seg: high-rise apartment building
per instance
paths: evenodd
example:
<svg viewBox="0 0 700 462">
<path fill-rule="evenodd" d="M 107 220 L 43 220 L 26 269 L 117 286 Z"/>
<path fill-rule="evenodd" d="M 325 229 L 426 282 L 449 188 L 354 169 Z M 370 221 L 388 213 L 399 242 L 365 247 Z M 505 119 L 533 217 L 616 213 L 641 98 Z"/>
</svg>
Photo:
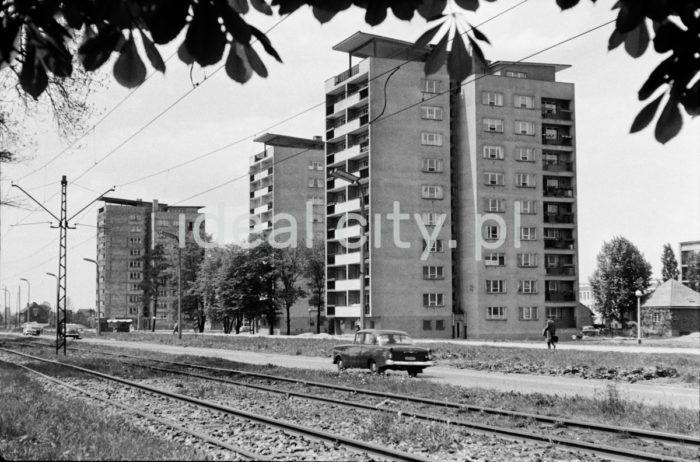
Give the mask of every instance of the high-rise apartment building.
<svg viewBox="0 0 700 462">
<path fill-rule="evenodd" d="M 688 274 L 689 265 L 691 262 L 691 254 L 695 252 L 700 254 L 700 241 L 687 241 L 683 242 L 679 242 L 679 246 L 680 262 L 679 281 L 685 285 L 689 285 Z"/>
<path fill-rule="evenodd" d="M 417 50 L 409 43 L 359 32 L 333 48 L 364 60 L 326 81 L 327 253 L 327 312 L 336 331 L 349 329 L 359 316 L 360 271 L 359 250 L 350 248 L 360 234 L 360 227 L 347 213 L 359 213 L 359 187 L 329 176 L 337 168 L 363 179 L 369 240 L 365 253 L 368 270 L 365 278 L 367 327 L 396 328 L 420 337 L 533 337 L 541 335 L 543 321 L 550 316 L 562 327 L 575 327 L 577 280 L 574 85 L 555 81 L 555 73 L 569 66 L 552 64 L 496 62 L 483 69 L 475 63 L 475 73 L 459 85 L 450 82 L 445 69 L 425 78 L 423 71 L 426 50 Z"/>
<path fill-rule="evenodd" d="M 204 230 L 203 216 L 199 213 L 200 206 L 168 206 L 157 201 L 145 202 L 139 199 L 135 200 L 105 197 L 101 199 L 105 205 L 98 210 L 97 260 L 98 266 L 97 302 L 102 318 L 134 319 L 134 326 L 145 328 L 149 323 L 154 310 L 157 320 L 163 321 L 170 327 L 174 319 L 173 314 L 177 307 L 177 291 L 174 285 L 165 285 L 159 288 L 157 307 L 149 306 L 150 300 L 144 294 L 142 283 L 152 250 L 160 243 L 167 249 L 179 245 L 173 238 L 164 236 L 160 232 L 166 232 L 178 236 L 185 236 L 186 241 L 192 241 L 196 222 L 200 219 L 202 234 Z"/>
<path fill-rule="evenodd" d="M 274 239 L 277 243 L 288 245 L 294 240 L 298 246 L 311 246 L 315 242 L 324 242 L 324 144 L 321 138 L 308 139 L 268 133 L 253 140 L 264 144 L 264 150 L 250 158 L 250 233 Z M 315 308 L 309 306 L 307 297 L 298 300 L 290 309 L 290 328 L 292 333 L 315 331 L 316 315 Z M 296 234 L 295 238 L 285 229 L 294 229 Z M 278 321 L 283 325 L 282 316 Z"/>
</svg>

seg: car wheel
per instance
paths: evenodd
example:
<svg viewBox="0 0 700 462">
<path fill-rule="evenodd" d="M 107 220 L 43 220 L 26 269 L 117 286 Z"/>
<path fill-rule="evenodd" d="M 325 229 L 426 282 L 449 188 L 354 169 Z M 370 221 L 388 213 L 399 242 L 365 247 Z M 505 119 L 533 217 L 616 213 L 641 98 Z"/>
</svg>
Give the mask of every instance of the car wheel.
<svg viewBox="0 0 700 462">
<path fill-rule="evenodd" d="M 346 368 L 343 360 L 339 357 L 336 362 L 337 366 L 339 372 L 343 371 Z"/>
<path fill-rule="evenodd" d="M 408 372 L 409 377 L 417 377 L 417 376 L 421 371 L 422 373 L 422 369 L 418 368 L 409 368 L 407 372 Z"/>
<path fill-rule="evenodd" d="M 372 374 L 376 374 L 380 373 L 380 368 L 379 370 L 378 366 L 375 361 L 371 360 L 369 364 L 369 369 Z"/>
</svg>

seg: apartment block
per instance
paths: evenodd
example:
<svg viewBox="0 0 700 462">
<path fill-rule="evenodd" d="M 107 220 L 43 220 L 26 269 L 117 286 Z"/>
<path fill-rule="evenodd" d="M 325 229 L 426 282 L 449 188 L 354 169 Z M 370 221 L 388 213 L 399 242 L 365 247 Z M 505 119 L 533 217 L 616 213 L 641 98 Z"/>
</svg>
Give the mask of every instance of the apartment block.
<svg viewBox="0 0 700 462">
<path fill-rule="evenodd" d="M 426 78 L 423 69 L 427 48 L 420 51 L 407 42 L 358 32 L 333 48 L 349 55 L 350 68 L 326 81 L 327 312 L 337 333 L 349 330 L 360 315 L 360 251 L 356 244 L 361 232 L 356 216 L 360 213 L 360 188 L 365 196 L 364 216 L 369 218 L 365 256 L 366 327 L 402 329 L 418 337 L 447 338 L 539 338 L 545 320 L 552 317 L 561 328 L 574 327 L 577 296 L 576 162 L 574 85 L 556 81 L 556 73 L 569 66 L 543 63 L 492 62 L 485 68 L 474 63 L 475 73 L 459 85 L 450 81 L 445 68 Z M 337 168 L 361 179 L 361 187 L 330 176 Z"/>
<path fill-rule="evenodd" d="M 273 238 L 276 242 L 288 244 L 293 240 L 297 245 L 302 246 L 316 242 L 323 242 L 325 209 L 324 191 L 325 187 L 324 170 L 324 144 L 321 138 L 308 139 L 276 134 L 266 133 L 253 140 L 264 144 L 263 151 L 250 157 L 249 179 L 250 183 L 250 233 L 269 237 L 274 232 Z M 308 300 L 304 298 L 297 301 L 290 310 L 291 333 L 315 331 L 316 313 L 315 308 L 309 306 Z M 286 229 L 295 229 L 296 236 L 292 236 Z M 281 331 L 286 332 L 286 325 Z"/>
<path fill-rule="evenodd" d="M 174 239 L 164 236 L 162 231 L 178 236 L 185 236 L 186 241 L 191 241 L 198 220 L 203 231 L 205 226 L 203 217 L 199 212 L 202 206 L 170 206 L 157 201 L 147 202 L 140 199 L 135 200 L 105 197 L 101 199 L 105 204 L 98 210 L 97 223 L 97 258 L 98 266 L 97 301 L 102 318 L 134 319 L 134 325 L 144 329 L 149 326 L 155 312 L 156 322 L 161 321 L 170 328 L 174 322 L 174 314 L 177 308 L 177 290 L 174 284 L 160 287 L 155 307 L 144 294 L 142 284 L 152 251 L 160 243 L 165 249 L 174 248 L 178 245 Z"/>
<path fill-rule="evenodd" d="M 688 276 L 688 266 L 691 262 L 690 258 L 693 252 L 700 254 L 700 241 L 686 241 L 679 243 L 680 264 L 680 268 L 679 281 L 685 285 L 689 285 Z"/>
</svg>

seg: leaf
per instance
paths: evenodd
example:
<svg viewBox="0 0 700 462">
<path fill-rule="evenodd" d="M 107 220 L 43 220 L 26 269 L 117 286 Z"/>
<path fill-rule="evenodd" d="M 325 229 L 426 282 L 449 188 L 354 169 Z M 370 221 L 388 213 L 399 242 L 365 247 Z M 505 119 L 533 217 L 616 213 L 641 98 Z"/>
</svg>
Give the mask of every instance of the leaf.
<svg viewBox="0 0 700 462">
<path fill-rule="evenodd" d="M 453 40 L 451 49 L 448 56 L 447 63 L 447 68 L 451 79 L 460 82 L 466 79 L 472 70 L 472 58 L 467 50 L 461 35 L 456 34 Z"/>
<path fill-rule="evenodd" d="M 177 37 L 186 24 L 190 5 L 190 0 L 151 0 L 151 9 L 144 16 L 144 18 L 153 41 L 158 44 L 165 44 Z"/>
<path fill-rule="evenodd" d="M 36 49 L 33 44 L 29 43 L 25 48 L 25 55 L 23 64 L 20 72 L 19 79 L 21 85 L 24 90 L 36 100 L 44 91 L 48 85 L 48 78 L 45 70 L 41 62 L 36 59 Z"/>
<path fill-rule="evenodd" d="M 94 71 L 103 65 L 109 58 L 123 36 L 119 30 L 108 26 L 103 26 L 94 37 L 87 38 L 78 49 L 78 52 L 83 66 L 86 71 Z"/>
<path fill-rule="evenodd" d="M 242 19 L 236 12 L 229 8 L 225 8 L 224 10 L 219 10 L 227 31 L 233 36 L 234 40 L 240 43 L 246 44 L 250 42 L 251 34 L 251 26 Z"/>
<path fill-rule="evenodd" d="M 443 11 L 445 8 L 447 0 L 435 0 L 431 1 L 424 1 L 418 6 L 417 11 L 424 19 L 430 21 L 441 16 Z"/>
<path fill-rule="evenodd" d="M 611 35 L 608 42 L 608 51 L 612 50 L 616 48 L 624 42 L 625 38 L 625 34 L 621 34 L 616 28 Z"/>
<path fill-rule="evenodd" d="M 131 35 L 122 48 L 119 56 L 114 64 L 113 73 L 118 83 L 128 88 L 133 88 L 138 86 L 145 80 L 146 74 L 146 68 L 138 53 L 133 35 Z"/>
<path fill-rule="evenodd" d="M 188 52 L 200 66 L 205 66 L 217 63 L 222 58 L 226 43 L 226 37 L 219 24 L 217 12 L 210 4 L 201 1 L 194 9 L 194 15 L 187 31 L 184 43 Z M 238 17 L 238 15 L 230 9 L 227 9 L 233 16 Z"/>
<path fill-rule="evenodd" d="M 188 65 L 192 65 L 195 61 L 194 57 L 188 52 L 184 42 L 182 42 L 178 48 L 177 53 L 180 60 L 184 63 Z"/>
<path fill-rule="evenodd" d="M 248 0 L 228 0 L 228 3 L 230 7 L 234 9 L 237 13 L 242 14 L 246 14 L 249 10 Z"/>
<path fill-rule="evenodd" d="M 655 50 L 659 53 L 664 53 L 673 49 L 675 44 L 677 46 L 682 45 L 683 41 L 683 31 L 671 21 L 667 21 L 660 26 L 655 32 L 655 36 L 653 40 Z"/>
<path fill-rule="evenodd" d="M 693 87 L 685 92 L 687 93 L 681 97 L 681 102 L 685 109 L 688 114 L 694 117 L 700 115 L 700 80 L 697 80 Z"/>
<path fill-rule="evenodd" d="M 422 48 L 427 46 L 437 33 L 444 23 L 445 22 L 441 22 L 441 23 L 425 32 L 417 39 L 413 46 L 413 47 L 418 48 Z"/>
<path fill-rule="evenodd" d="M 637 58 L 643 55 L 647 48 L 649 43 L 649 37 L 647 28 L 645 23 L 643 20 L 638 27 L 628 33 L 625 38 L 625 49 L 630 56 Z"/>
<path fill-rule="evenodd" d="M 264 78 L 268 77 L 268 72 L 264 64 L 255 50 L 250 46 L 244 46 L 245 54 L 252 69 L 259 75 Z"/>
<path fill-rule="evenodd" d="M 677 135 L 681 130 L 683 122 L 681 114 L 678 105 L 678 101 L 672 93 L 660 115 L 655 130 L 655 136 L 656 140 L 663 144 L 664 144 Z"/>
<path fill-rule="evenodd" d="M 652 121 L 660 103 L 663 97 L 663 94 L 657 98 L 653 101 L 644 107 L 638 114 L 634 120 L 629 133 L 635 133 L 643 129 Z"/>
<path fill-rule="evenodd" d="M 571 8 L 575 6 L 579 3 L 579 0 L 556 0 L 557 5 L 562 9 L 560 10 L 565 10 Z"/>
<path fill-rule="evenodd" d="M 266 52 L 270 55 L 274 57 L 278 62 L 282 62 L 281 58 L 277 52 L 273 47 L 269 39 L 263 32 L 251 25 L 249 25 L 252 34 L 258 39 L 263 46 Z"/>
<path fill-rule="evenodd" d="M 403 1 L 395 2 L 397 1 L 391 3 L 392 12 L 396 18 L 406 21 L 410 21 L 413 17 L 415 9 L 415 5 L 411 2 Z"/>
<path fill-rule="evenodd" d="M 272 15 L 273 13 L 272 9 L 270 7 L 265 1 L 266 0 L 251 0 L 251 3 L 253 7 L 254 8 L 258 11 L 264 14 L 268 15 Z"/>
<path fill-rule="evenodd" d="M 227 75 L 233 80 L 242 84 L 246 83 L 252 75 L 252 71 L 245 57 L 245 53 L 243 50 L 243 46 L 234 42 L 230 47 L 229 54 L 225 64 L 225 70 Z"/>
<path fill-rule="evenodd" d="M 468 36 L 470 44 L 475 55 L 480 62 L 482 66 L 487 67 L 487 61 L 480 47 L 472 38 Z"/>
<path fill-rule="evenodd" d="M 616 22 L 616 28 L 619 32 L 624 33 L 630 32 L 638 26 L 644 19 L 644 15 L 642 9 L 646 2 L 640 2 L 639 0 L 629 1 L 625 1 L 619 2 L 620 8 Z"/>
<path fill-rule="evenodd" d="M 312 10 L 315 18 L 322 24 L 326 23 L 332 19 L 336 15 L 337 11 L 323 9 L 317 6 L 313 6 Z"/>
<path fill-rule="evenodd" d="M 365 21 L 368 25 L 373 26 L 379 25 L 386 19 L 387 15 L 387 6 L 384 1 L 378 0 L 373 0 L 368 2 L 365 15 Z"/>
<path fill-rule="evenodd" d="M 648 78 L 642 86 L 638 93 L 639 100 L 645 100 L 655 92 L 663 83 L 668 82 L 674 64 L 673 59 L 673 55 L 659 64 L 650 74 Z"/>
<path fill-rule="evenodd" d="M 158 50 L 154 44 L 146 35 L 140 28 L 139 30 L 146 54 L 153 67 L 159 72 L 164 73 L 166 68 L 165 64 Z"/>
<path fill-rule="evenodd" d="M 475 11 L 478 9 L 479 5 L 479 0 L 455 0 L 455 2 L 459 7 L 464 9 L 466 10 Z"/>
<path fill-rule="evenodd" d="M 469 24 L 473 33 L 475 38 L 490 45 L 492 45 L 491 44 L 488 38 L 483 33 L 478 30 L 476 26 Z"/>
<path fill-rule="evenodd" d="M 448 34 L 446 33 L 443 37 L 438 43 L 432 50 L 429 55 L 427 59 L 424 67 L 424 71 L 425 75 L 430 75 L 436 72 L 441 68 L 444 63 L 446 59 L 447 53 L 447 48 Z"/>
</svg>

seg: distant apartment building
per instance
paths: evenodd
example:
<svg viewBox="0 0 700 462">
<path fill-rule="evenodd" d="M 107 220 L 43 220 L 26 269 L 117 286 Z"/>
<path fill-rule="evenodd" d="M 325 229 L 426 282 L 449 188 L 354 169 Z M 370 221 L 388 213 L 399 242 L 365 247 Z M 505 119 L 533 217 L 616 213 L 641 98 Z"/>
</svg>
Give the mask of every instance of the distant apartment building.
<svg viewBox="0 0 700 462">
<path fill-rule="evenodd" d="M 690 261 L 690 257 L 693 252 L 700 254 L 700 241 L 687 241 L 679 243 L 680 265 L 680 269 L 679 280 L 682 284 L 687 285 L 689 284 L 688 277 L 688 270 Z"/>
<path fill-rule="evenodd" d="M 263 151 L 250 157 L 249 179 L 250 183 L 250 234 L 268 236 L 276 229 L 274 237 L 276 242 L 283 243 L 289 242 L 293 237 L 282 229 L 295 228 L 297 245 L 304 246 L 313 241 L 323 242 L 325 209 L 324 190 L 324 143 L 321 137 L 310 139 L 267 133 L 253 140 L 264 144 Z M 291 329 L 293 333 L 305 331 L 315 331 L 316 314 L 311 312 L 307 298 L 299 299 L 290 311 Z M 280 317 L 280 325 L 286 333 L 286 326 Z"/>
<path fill-rule="evenodd" d="M 155 311 L 156 322 L 161 321 L 168 327 L 172 326 L 177 305 L 177 291 L 173 284 L 160 287 L 157 299 L 157 306 L 151 306 L 149 298 L 145 297 L 142 285 L 149 257 L 156 245 L 162 244 L 164 248 L 175 248 L 177 241 L 160 233 L 165 232 L 179 236 L 182 228 L 186 239 L 192 240 L 196 220 L 200 218 L 202 233 L 204 229 L 204 223 L 199 212 L 201 206 L 168 206 L 157 201 L 147 202 L 139 199 L 135 200 L 105 197 L 101 199 L 105 204 L 98 210 L 97 223 L 97 255 L 98 269 L 97 300 L 102 318 L 133 319 L 135 326 L 142 328 L 149 326 Z"/>
<path fill-rule="evenodd" d="M 569 66 L 555 64 L 496 62 L 483 69 L 475 63 L 475 73 L 460 85 L 451 84 L 445 68 L 426 78 L 423 72 L 425 53 L 406 42 L 358 32 L 333 48 L 363 60 L 326 81 L 327 267 L 327 315 L 332 318 L 334 331 L 348 331 L 360 314 L 360 283 L 366 284 L 366 327 L 403 329 L 418 337 L 521 338 L 540 336 L 545 318 L 554 318 L 560 327 L 574 327 L 577 301 L 577 256 L 574 97 L 573 84 L 557 82 L 554 75 Z M 364 281 L 360 282 L 360 252 L 347 246 L 361 236 L 359 224 L 348 220 L 348 213 L 359 213 L 361 188 L 330 176 L 336 168 L 362 178 L 369 228 L 365 254 L 368 270 Z"/>
</svg>

